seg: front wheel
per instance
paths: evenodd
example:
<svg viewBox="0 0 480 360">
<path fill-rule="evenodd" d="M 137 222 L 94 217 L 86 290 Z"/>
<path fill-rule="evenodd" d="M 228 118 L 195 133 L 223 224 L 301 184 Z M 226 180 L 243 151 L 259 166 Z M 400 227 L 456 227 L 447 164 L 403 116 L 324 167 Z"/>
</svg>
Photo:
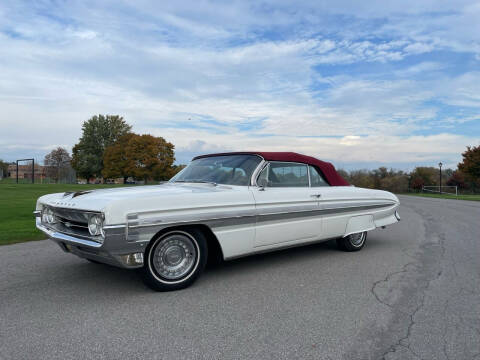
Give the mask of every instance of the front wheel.
<svg viewBox="0 0 480 360">
<path fill-rule="evenodd" d="M 350 252 L 354 251 L 358 251 L 362 249 L 365 244 L 367 236 L 367 231 L 363 232 L 351 234 L 345 237 L 337 239 L 337 244 L 338 246 L 341 250 Z"/>
<path fill-rule="evenodd" d="M 201 231 L 192 228 L 187 230 L 183 229 L 170 231 L 160 236 L 152 241 L 146 251 L 146 260 L 142 270 L 145 283 L 154 290 L 159 291 L 169 291 L 182 289 L 187 287 L 193 283 L 200 275 L 205 267 L 207 256 L 207 242 L 205 237 Z"/>
</svg>

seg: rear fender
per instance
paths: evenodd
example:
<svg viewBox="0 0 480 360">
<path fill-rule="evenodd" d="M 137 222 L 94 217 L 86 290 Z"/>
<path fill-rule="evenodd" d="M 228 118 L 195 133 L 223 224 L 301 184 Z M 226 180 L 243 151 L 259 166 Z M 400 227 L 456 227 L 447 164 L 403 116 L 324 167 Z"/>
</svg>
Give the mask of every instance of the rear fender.
<svg viewBox="0 0 480 360">
<path fill-rule="evenodd" d="M 374 221 L 373 215 L 362 215 L 360 216 L 355 216 L 350 218 L 347 224 L 344 236 L 345 237 L 352 234 L 372 230 L 376 228 Z"/>
</svg>

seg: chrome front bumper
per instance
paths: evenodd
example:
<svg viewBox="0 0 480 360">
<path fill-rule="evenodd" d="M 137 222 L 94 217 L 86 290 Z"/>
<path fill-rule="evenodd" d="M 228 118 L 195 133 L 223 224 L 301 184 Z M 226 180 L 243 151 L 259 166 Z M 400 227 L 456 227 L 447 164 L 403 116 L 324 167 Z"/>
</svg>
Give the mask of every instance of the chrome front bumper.
<svg viewBox="0 0 480 360">
<path fill-rule="evenodd" d="M 93 260 L 115 266 L 130 269 L 135 268 L 139 268 L 143 266 L 143 256 L 146 244 L 144 243 L 132 243 L 126 241 L 125 232 L 125 228 L 117 227 L 105 231 L 105 239 L 103 243 L 77 237 L 55 231 L 45 226 L 41 221 L 40 212 L 35 211 L 36 223 L 36 227 L 45 234 L 52 240 L 58 244 L 63 251 L 74 254 L 80 257 Z"/>
</svg>

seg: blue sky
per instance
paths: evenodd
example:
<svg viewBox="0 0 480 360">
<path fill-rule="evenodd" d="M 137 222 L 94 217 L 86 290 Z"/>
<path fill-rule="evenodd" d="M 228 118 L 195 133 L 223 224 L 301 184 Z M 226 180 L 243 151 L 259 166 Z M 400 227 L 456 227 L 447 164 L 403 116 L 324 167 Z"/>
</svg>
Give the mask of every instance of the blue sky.
<svg viewBox="0 0 480 360">
<path fill-rule="evenodd" d="M 184 163 L 199 153 L 234 150 L 298 151 L 334 162 L 338 167 L 350 169 L 383 166 L 409 170 L 417 165 L 435 165 L 440 161 L 454 168 L 467 145 L 480 145 L 480 3 L 472 1 L 297 1 L 181 1 L 163 2 L 138 0 L 134 2 L 112 1 L 14 1 L 0 3 L 0 158 L 7 160 L 28 157 L 40 159 L 55 146 L 63 146 L 70 150 L 80 136 L 82 122 L 95 114 L 120 114 L 132 125 L 135 132 L 162 136 L 176 145 L 177 162 Z"/>
</svg>

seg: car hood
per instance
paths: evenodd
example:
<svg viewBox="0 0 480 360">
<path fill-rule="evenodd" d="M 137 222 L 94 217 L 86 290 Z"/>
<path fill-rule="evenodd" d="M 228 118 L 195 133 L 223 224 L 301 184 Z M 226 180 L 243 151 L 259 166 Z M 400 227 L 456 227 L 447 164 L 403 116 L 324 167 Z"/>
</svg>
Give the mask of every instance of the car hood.
<svg viewBox="0 0 480 360">
<path fill-rule="evenodd" d="M 90 200 L 101 201 L 105 200 L 107 201 L 156 196 L 170 196 L 194 193 L 211 193 L 220 191 L 224 191 L 231 188 L 227 186 L 208 184 L 176 183 L 166 183 L 160 185 L 138 186 L 122 187 L 81 191 L 70 193 L 65 193 L 65 198 L 75 202 L 90 201 Z"/>
<path fill-rule="evenodd" d="M 240 204 L 245 197 L 240 195 L 249 189 L 245 186 L 234 186 L 207 184 L 181 183 L 166 183 L 159 185 L 122 187 L 61 193 L 46 195 L 38 199 L 37 210 L 43 204 L 58 207 L 90 211 L 96 211 L 108 213 L 139 211 L 151 211 L 155 209 L 176 209 L 212 204 L 227 203 L 235 199 Z M 246 199 L 251 198 L 247 195 Z"/>
</svg>

